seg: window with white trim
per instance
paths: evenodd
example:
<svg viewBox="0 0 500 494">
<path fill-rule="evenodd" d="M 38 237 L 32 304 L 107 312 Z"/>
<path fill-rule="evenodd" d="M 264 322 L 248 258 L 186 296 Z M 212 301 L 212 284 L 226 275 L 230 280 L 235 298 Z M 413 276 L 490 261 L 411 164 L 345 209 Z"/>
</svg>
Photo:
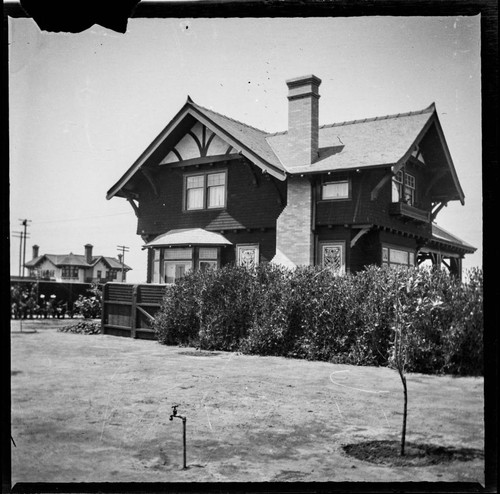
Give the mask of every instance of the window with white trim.
<svg viewBox="0 0 500 494">
<path fill-rule="evenodd" d="M 349 180 L 342 180 L 338 181 L 326 182 L 322 184 L 321 195 L 321 199 L 323 200 L 350 199 L 350 187 Z"/>
<path fill-rule="evenodd" d="M 184 209 L 189 211 L 196 210 L 224 208 L 226 205 L 226 195 L 227 175 L 226 171 L 219 171 L 188 175 L 184 176 Z"/>
<path fill-rule="evenodd" d="M 180 247 L 178 248 L 174 248 L 164 249 L 163 262 L 163 282 L 168 284 L 177 281 L 186 275 L 193 267 L 193 248 L 189 247 Z"/>
<path fill-rule="evenodd" d="M 404 169 L 400 169 L 393 178 L 392 183 L 392 202 L 405 202 L 406 204 L 413 205 L 415 204 L 415 195 L 416 183 L 415 176 L 405 172 Z"/>
<path fill-rule="evenodd" d="M 412 250 L 391 247 L 389 246 L 382 246 L 382 265 L 391 266 L 415 266 L 415 252 Z"/>
<path fill-rule="evenodd" d="M 198 268 L 203 271 L 211 269 L 218 269 L 218 248 L 214 247 L 200 247 L 198 253 Z"/>
<path fill-rule="evenodd" d="M 168 248 L 162 247 L 154 248 L 151 258 L 152 265 L 151 278 L 151 283 L 174 283 L 183 277 L 190 271 L 194 269 L 199 269 L 203 270 L 212 269 L 218 269 L 220 261 L 220 247 L 196 247 L 174 247 Z"/>
</svg>

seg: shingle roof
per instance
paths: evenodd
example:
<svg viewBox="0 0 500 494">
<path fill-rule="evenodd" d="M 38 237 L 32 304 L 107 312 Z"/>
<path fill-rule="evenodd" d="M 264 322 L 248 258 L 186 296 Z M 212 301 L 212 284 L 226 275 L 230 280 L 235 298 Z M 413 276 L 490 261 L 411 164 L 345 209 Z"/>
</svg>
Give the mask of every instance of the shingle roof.
<svg viewBox="0 0 500 494">
<path fill-rule="evenodd" d="M 268 135 L 267 140 L 288 171 L 294 173 L 305 173 L 340 170 L 396 164 L 411 148 L 413 144 L 435 111 L 434 103 L 424 110 L 401 114 L 350 121 L 321 126 L 319 130 L 319 157 L 317 161 L 310 165 L 292 167 L 288 165 L 288 133 L 284 132 Z"/>
<path fill-rule="evenodd" d="M 143 246 L 145 248 L 175 245 L 232 245 L 232 243 L 219 233 L 210 232 L 201 228 L 196 228 L 192 229 L 178 229 L 172 230 L 158 236 Z"/>
<path fill-rule="evenodd" d="M 266 139 L 269 133 L 206 108 L 199 105 L 190 100 L 190 104 L 226 132 L 240 141 L 244 145 L 258 154 L 259 156 L 270 164 L 283 171 L 286 171 Z"/>
</svg>

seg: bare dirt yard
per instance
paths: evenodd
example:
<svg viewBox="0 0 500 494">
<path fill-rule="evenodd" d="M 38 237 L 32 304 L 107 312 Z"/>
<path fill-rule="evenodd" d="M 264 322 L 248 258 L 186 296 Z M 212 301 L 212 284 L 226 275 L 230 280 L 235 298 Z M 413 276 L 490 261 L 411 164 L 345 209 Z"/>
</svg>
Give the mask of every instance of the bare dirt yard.
<svg viewBox="0 0 500 494">
<path fill-rule="evenodd" d="M 12 482 L 276 482 L 357 481 L 380 482 L 430 481 L 435 482 L 483 482 L 483 379 L 409 374 L 408 452 L 405 462 L 383 461 L 400 438 L 402 419 L 402 388 L 397 372 L 385 368 L 359 367 L 272 357 L 247 356 L 235 353 L 198 351 L 192 348 L 166 347 L 156 342 L 109 336 L 58 332 L 56 327 L 77 322 L 69 320 L 24 321 L 21 333 L 18 320 L 11 324 L 12 438 Z M 175 403 L 179 414 L 187 417 L 187 469 L 183 469 L 182 420 L 168 420 Z"/>
</svg>

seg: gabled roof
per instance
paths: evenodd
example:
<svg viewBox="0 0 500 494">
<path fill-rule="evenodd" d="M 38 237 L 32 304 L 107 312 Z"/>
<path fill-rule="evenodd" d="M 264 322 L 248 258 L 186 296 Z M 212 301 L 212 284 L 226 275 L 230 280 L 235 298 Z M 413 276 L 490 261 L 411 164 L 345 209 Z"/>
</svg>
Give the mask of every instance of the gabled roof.
<svg viewBox="0 0 500 494">
<path fill-rule="evenodd" d="M 187 101 L 181 109 L 125 173 L 107 193 L 107 200 L 118 194 L 123 195 L 122 189 L 143 166 L 147 166 L 161 152 L 164 156 L 168 148 L 165 144 L 172 138 L 171 146 L 174 146 L 179 137 L 178 130 L 187 121 L 193 122 L 199 121 L 221 138 L 226 141 L 243 156 L 247 158 L 265 171 L 282 180 L 286 177 L 285 171 L 279 160 L 266 141 L 268 133 L 205 108 L 197 104 L 188 96 Z"/>
<path fill-rule="evenodd" d="M 190 245 L 211 245 L 215 246 L 228 245 L 232 245 L 232 243 L 219 233 L 207 231 L 201 228 L 195 228 L 193 229 L 174 229 L 158 236 L 143 246 L 143 248 Z"/>
<path fill-rule="evenodd" d="M 442 155 L 450 174 L 454 199 L 459 199 L 463 203 L 464 197 L 437 115 L 434 103 L 422 110 L 404 113 L 324 125 L 319 128 L 319 156 L 315 163 L 291 167 L 288 157 L 288 131 L 271 134 L 196 104 L 188 97 L 187 101 L 177 114 L 120 179 L 107 193 L 107 200 L 116 195 L 126 196 L 123 188 L 141 168 L 154 163 L 161 153 L 165 154 L 169 147 L 173 147 L 181 136 L 178 132 L 189 117 L 191 126 L 196 121 L 200 122 L 226 141 L 241 154 L 263 170 L 284 181 L 287 174 L 309 174 L 367 168 L 393 166 L 395 171 L 404 164 L 433 124 L 442 148 Z"/>
</svg>

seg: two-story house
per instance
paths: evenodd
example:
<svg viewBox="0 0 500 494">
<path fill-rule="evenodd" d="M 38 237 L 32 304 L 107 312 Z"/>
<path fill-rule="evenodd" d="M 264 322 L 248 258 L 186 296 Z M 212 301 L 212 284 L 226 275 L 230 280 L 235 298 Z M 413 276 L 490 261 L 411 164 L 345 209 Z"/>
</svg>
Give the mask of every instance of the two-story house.
<svg viewBox="0 0 500 494">
<path fill-rule="evenodd" d="M 97 255 L 93 255 L 93 246 L 89 243 L 84 246 L 85 252 L 82 256 L 72 253 L 59 255 L 49 254 L 39 255 L 39 245 L 32 245 L 33 256 L 31 260 L 24 265 L 29 269 L 29 277 L 38 279 L 69 283 L 89 283 L 93 282 L 102 283 L 109 281 L 126 281 L 126 272 L 132 269 L 122 262 L 121 254 L 118 258 Z"/>
<path fill-rule="evenodd" d="M 322 265 L 339 272 L 355 272 L 370 264 L 413 266 L 430 259 L 435 265 L 443 263 L 454 273 L 461 276 L 461 261 L 465 254 L 474 252 L 475 248 L 437 226 L 435 220 L 439 211 L 451 201 L 464 202 L 464 196 L 443 133 L 434 104 L 419 111 L 318 126 L 320 78 L 311 75 L 288 80 L 288 130 L 270 134 L 198 105 L 190 98 L 151 144 L 108 192 L 107 199 L 117 196 L 129 201 L 138 219 L 137 233 L 141 235 L 148 253 L 148 282 L 172 283 L 188 270 L 214 268 L 229 263 L 252 266 L 261 262 L 272 262 L 291 267 L 303 265 Z"/>
</svg>

